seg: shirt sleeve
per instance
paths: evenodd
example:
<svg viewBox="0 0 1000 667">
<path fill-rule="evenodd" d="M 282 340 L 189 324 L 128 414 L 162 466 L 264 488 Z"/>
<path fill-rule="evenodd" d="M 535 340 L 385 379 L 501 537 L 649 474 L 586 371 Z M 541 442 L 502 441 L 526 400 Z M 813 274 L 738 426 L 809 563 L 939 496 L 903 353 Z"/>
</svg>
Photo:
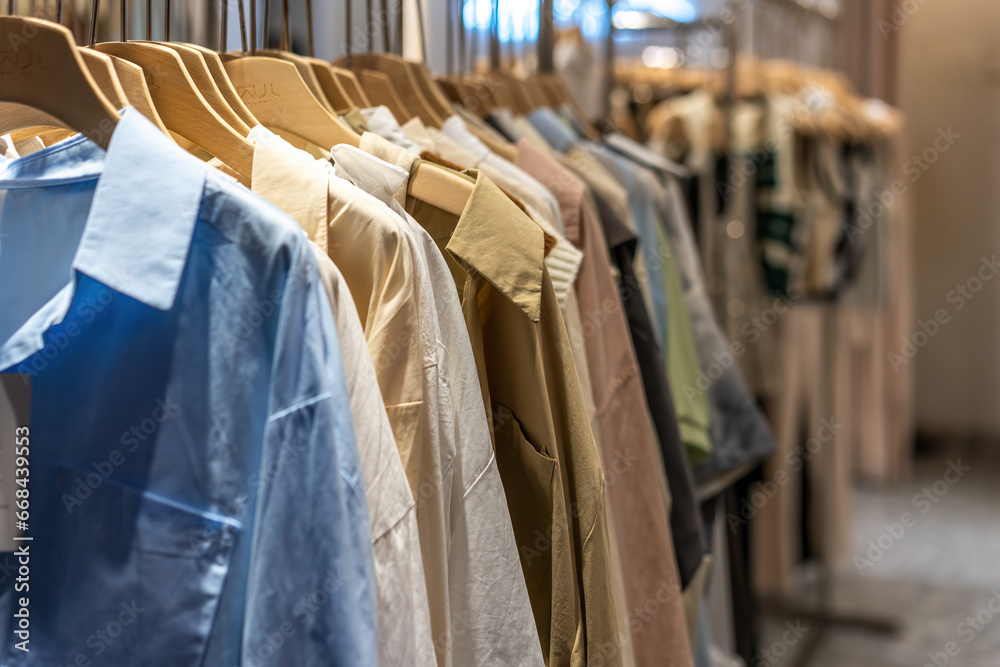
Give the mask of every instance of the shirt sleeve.
<svg viewBox="0 0 1000 667">
<path fill-rule="evenodd" d="M 293 256 L 283 293 L 276 296 L 276 325 L 270 402 L 257 480 L 258 501 L 256 505 L 242 649 L 244 664 L 258 664 L 273 655 L 281 665 L 377 665 L 377 636 L 370 529 L 340 349 L 332 313 L 318 278 L 316 263 L 304 238 L 290 249 Z"/>
</svg>

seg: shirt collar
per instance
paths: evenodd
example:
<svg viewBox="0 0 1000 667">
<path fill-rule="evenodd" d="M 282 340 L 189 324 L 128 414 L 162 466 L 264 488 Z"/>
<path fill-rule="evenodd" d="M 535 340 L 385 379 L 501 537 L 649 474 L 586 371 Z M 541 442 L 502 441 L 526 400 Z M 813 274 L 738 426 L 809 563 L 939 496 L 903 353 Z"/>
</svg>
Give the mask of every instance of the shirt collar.
<svg viewBox="0 0 1000 667">
<path fill-rule="evenodd" d="M 129 297 L 162 311 L 172 308 L 180 285 L 200 207 L 207 167 L 174 144 L 137 111 L 130 107 L 123 110 L 106 153 L 95 144 L 80 135 L 7 164 L 0 174 L 0 189 L 45 186 L 46 182 L 52 184 L 98 179 L 87 222 L 72 264 L 73 269 Z"/>
<path fill-rule="evenodd" d="M 545 242 L 543 230 L 529 218 L 491 181 L 479 172 L 475 172 L 475 186 L 446 247 L 453 257 L 469 271 L 480 274 L 519 308 L 535 323 L 540 319 Z"/>
<path fill-rule="evenodd" d="M 407 170 L 378 158 L 348 144 L 333 146 L 330 153 L 335 175 L 348 181 L 383 202 L 401 216 L 404 212 L 402 205 L 395 197 L 401 192 L 405 195 L 409 174 Z"/>
<path fill-rule="evenodd" d="M 328 217 L 328 196 L 329 166 L 328 161 L 315 159 L 309 154 L 296 148 L 262 126 L 255 126 L 247 138 L 254 143 L 254 152 L 251 182 L 251 190 L 270 202 L 295 219 L 310 239 L 325 248 Z"/>
<path fill-rule="evenodd" d="M 467 272 L 480 274 L 536 323 L 540 319 L 543 265 L 545 246 L 544 232 L 488 178 L 477 171 L 467 169 L 464 174 L 475 180 L 473 191 L 449 238 L 446 249 Z M 361 147 L 363 151 L 411 173 L 420 161 L 418 157 L 371 133 L 362 136 Z M 405 196 L 405 187 L 395 191 Z"/>
</svg>

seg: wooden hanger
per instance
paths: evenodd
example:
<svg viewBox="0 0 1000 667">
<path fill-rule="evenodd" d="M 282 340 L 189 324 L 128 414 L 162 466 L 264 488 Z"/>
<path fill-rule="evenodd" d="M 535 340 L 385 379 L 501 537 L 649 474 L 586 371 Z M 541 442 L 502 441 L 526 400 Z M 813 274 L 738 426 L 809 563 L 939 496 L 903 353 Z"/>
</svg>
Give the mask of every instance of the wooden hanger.
<svg viewBox="0 0 1000 667">
<path fill-rule="evenodd" d="M 363 54 L 352 55 L 350 68 L 357 72 L 364 69 L 381 72 L 388 75 L 391 84 L 405 108 L 413 111 L 426 124 L 440 129 L 444 119 L 432 108 L 420 89 L 406 61 L 395 55 L 380 53 L 367 53 Z M 346 64 L 346 58 L 335 62 L 339 65 Z"/>
<path fill-rule="evenodd" d="M 521 86 L 531 103 L 533 109 L 543 108 L 549 106 L 548 102 L 543 93 L 534 81 L 518 79 L 516 84 Z"/>
<path fill-rule="evenodd" d="M 149 42 L 154 44 L 158 44 L 175 52 L 180 58 L 196 87 L 209 104 L 224 121 L 238 133 L 243 136 L 248 135 L 252 126 L 244 121 L 229 103 L 210 71 L 208 67 L 206 58 L 197 50 L 192 48 L 185 44 L 169 42 Z"/>
<path fill-rule="evenodd" d="M 153 42 L 108 42 L 96 45 L 96 50 L 120 57 L 136 64 L 142 69 L 156 108 L 168 129 L 207 151 L 248 179 L 252 169 L 253 145 L 241 134 L 223 119 L 201 93 L 176 51 Z"/>
<path fill-rule="evenodd" d="M 121 41 L 101 43 L 95 46 L 98 51 L 128 60 L 141 68 L 156 108 L 167 129 L 215 156 L 246 179 L 252 174 L 253 145 L 220 115 L 202 93 L 176 51 L 156 43 L 142 41 L 126 42 L 127 13 L 124 0 L 121 11 Z M 206 88 L 209 94 L 222 97 L 214 84 Z M 169 20 L 165 28 L 165 37 L 169 38 Z"/>
<path fill-rule="evenodd" d="M 40 19 L 15 16 L 1 16 L 0 21 L 0 41 L 5 45 L 17 45 L 18 75 L 5 75 L 0 90 L 0 102 L 14 103 L 0 108 L 0 135 L 25 127 L 17 105 L 23 105 L 45 113 L 59 121 L 65 127 L 79 131 L 104 149 L 108 148 L 112 133 L 120 118 L 115 108 L 102 92 L 86 67 L 69 30 L 62 25 Z"/>
<path fill-rule="evenodd" d="M 261 49 L 256 51 L 259 55 L 286 61 L 293 64 L 299 75 L 309 90 L 320 104 L 327 108 L 331 113 L 337 113 L 336 107 L 341 103 L 344 97 L 343 91 L 338 90 L 339 86 L 335 85 L 332 89 L 336 100 L 328 98 L 325 90 L 312 64 L 308 58 L 287 51 L 271 49 Z M 325 61 L 318 61 L 325 65 Z"/>
<path fill-rule="evenodd" d="M 224 66 L 251 112 L 266 127 L 276 132 L 293 135 L 326 149 L 340 143 L 358 146 L 361 139 L 326 107 L 320 103 L 305 82 L 294 64 L 285 60 L 264 56 L 228 56 L 224 56 Z"/>
<path fill-rule="evenodd" d="M 141 68 L 133 63 L 123 59 L 112 56 L 108 56 L 129 102 L 136 110 L 157 126 L 160 130 L 169 135 L 169 132 L 158 113 L 153 102 Z M 83 51 L 98 53 L 89 47 L 84 47 Z"/>
<path fill-rule="evenodd" d="M 231 83 L 224 79 L 221 85 L 209 68 L 208 59 L 201 49 L 185 44 L 170 41 L 170 0 L 165 3 L 164 30 L 164 41 L 151 41 L 151 1 L 147 0 L 146 31 L 145 38 L 148 43 L 159 45 L 176 52 L 195 85 L 195 86 L 211 107 L 229 126 L 242 136 L 246 136 L 252 126 L 231 106 L 228 97 L 235 97 L 235 91 L 227 91 L 229 96 L 223 93 L 222 87 L 232 88 Z M 124 41 L 126 27 L 124 17 L 121 29 Z M 209 54 L 214 53 L 205 49 Z M 123 6 L 123 17 L 125 11 Z"/>
<path fill-rule="evenodd" d="M 93 50 L 78 47 L 78 51 L 88 71 L 113 107 L 117 109 L 122 109 L 130 104 L 123 87 L 111 62 L 111 57 Z"/>
<path fill-rule="evenodd" d="M 462 106 L 481 117 L 485 117 L 495 106 L 490 90 L 475 87 L 456 77 L 438 77 L 436 81 L 440 87 L 450 99 L 454 103 Z"/>
<path fill-rule="evenodd" d="M 502 81 L 508 91 L 518 113 L 524 116 L 534 110 L 535 106 L 532 100 L 524 88 L 514 77 L 502 72 L 492 72 L 491 77 Z"/>
<path fill-rule="evenodd" d="M 361 138 L 317 100 L 292 62 L 271 57 L 256 55 L 256 16 L 255 3 L 250 4 L 250 55 L 224 54 L 223 62 L 227 72 L 250 111 L 266 127 L 289 138 L 296 137 L 326 150 L 336 144 L 345 143 L 358 147 Z"/>
<path fill-rule="evenodd" d="M 461 216 L 470 198 L 475 185 L 459 174 L 451 170 L 426 161 L 420 161 L 409 180 L 407 190 L 408 195 L 437 207 L 454 215 Z"/>
<path fill-rule="evenodd" d="M 338 108 L 344 108 L 345 102 L 345 95 L 336 81 L 330 82 L 331 76 L 323 77 L 328 85 L 324 86 L 312 61 L 325 65 L 325 61 L 307 58 L 292 52 L 289 33 L 289 0 L 282 0 L 282 20 L 281 45 L 279 49 L 272 49 L 266 48 L 255 52 L 258 54 L 287 61 L 294 64 L 305 84 L 319 102 L 331 112 L 336 114 Z M 311 24 L 309 24 L 309 45 L 313 43 Z M 311 18 L 311 2 L 307 7 L 307 13 Z M 264 0 L 266 9 L 271 0 Z"/>
<path fill-rule="evenodd" d="M 226 51 L 229 25 L 228 10 L 228 0 L 222 0 L 220 4 L 219 39 L 217 51 L 195 44 L 184 44 L 190 48 L 199 51 L 205 59 L 206 64 L 211 75 L 223 96 L 230 107 L 248 127 L 254 127 L 260 124 L 243 102 L 239 94 L 228 75 L 223 64 L 220 54 Z M 244 6 L 239 4 L 239 23 L 241 42 L 244 52 L 247 44 L 245 13 Z M 151 30 L 147 22 L 147 31 Z"/>
<path fill-rule="evenodd" d="M 312 56 L 302 58 L 310 66 L 324 94 L 338 113 L 344 113 L 359 106 L 342 84 L 330 63 Z"/>
<path fill-rule="evenodd" d="M 404 61 L 409 68 L 413 77 L 421 91 L 432 107 L 441 117 L 445 119 L 454 114 L 450 101 L 440 89 L 425 64 L 408 61 Z"/>
<path fill-rule="evenodd" d="M 359 108 L 369 108 L 373 106 L 366 94 L 354 72 L 350 70 L 332 65 L 329 65 L 330 69 L 338 80 L 348 96 L 355 104 Z"/>
<path fill-rule="evenodd" d="M 77 47 L 86 68 L 94 79 L 98 87 L 115 109 L 122 109 L 130 104 L 111 62 L 111 57 L 88 49 Z M 17 142 L 38 135 L 46 146 L 73 135 L 75 131 L 66 129 L 52 130 L 41 128 L 61 128 L 63 123 L 45 112 L 24 107 L 21 124 L 32 123 L 26 129 L 12 133 Z"/>
<path fill-rule="evenodd" d="M 490 74 L 468 75 L 462 80 L 473 89 L 476 96 L 487 95 L 493 106 L 509 109 L 516 113 L 522 113 L 521 106 L 512 94 L 511 87 L 505 79 Z"/>
<path fill-rule="evenodd" d="M 382 105 L 388 107 L 401 125 L 413 118 L 399 97 L 388 76 L 381 72 L 360 69 L 355 72 L 368 98 L 376 105 Z"/>
<path fill-rule="evenodd" d="M 326 97 L 338 113 L 342 113 L 359 106 L 359 101 L 355 99 L 343 84 L 331 64 L 315 57 L 313 24 L 312 19 L 312 0 L 305 0 L 307 20 L 308 55 L 304 59 L 311 67 Z"/>
<path fill-rule="evenodd" d="M 197 51 L 203 56 L 209 72 L 226 102 L 235 114 L 250 128 L 260 124 L 243 102 L 227 74 L 218 52 L 200 45 L 188 43 L 183 43 L 184 48 Z M 171 42 L 168 46 L 175 44 Z"/>
</svg>

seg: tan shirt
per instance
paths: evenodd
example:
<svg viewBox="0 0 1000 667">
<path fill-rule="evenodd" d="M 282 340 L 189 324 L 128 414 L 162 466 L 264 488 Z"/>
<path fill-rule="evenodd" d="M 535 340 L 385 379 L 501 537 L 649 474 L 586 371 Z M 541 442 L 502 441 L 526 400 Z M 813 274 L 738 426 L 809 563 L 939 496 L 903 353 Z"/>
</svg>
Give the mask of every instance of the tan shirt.
<svg viewBox="0 0 1000 667">
<path fill-rule="evenodd" d="M 645 392 L 600 222 L 586 200 L 586 184 L 528 142 L 519 142 L 517 163 L 551 189 L 561 207 L 567 235 L 585 254 L 575 286 L 583 315 L 583 331 L 599 425 L 607 491 L 624 571 L 624 583 L 636 664 L 690 667 L 693 663 L 670 527 L 668 506 L 664 501 L 666 480 L 656 432 L 648 412 Z M 652 596 L 661 609 L 657 614 L 646 614 L 642 608 Z"/>
<path fill-rule="evenodd" d="M 456 283 L 479 368 L 483 394 L 492 409 L 491 422 L 498 461 L 538 631 L 548 665 L 622 665 L 621 638 L 613 592 L 601 462 L 590 427 L 559 306 L 543 262 L 544 233 L 486 177 L 476 173 L 474 190 L 460 218 L 426 203 L 407 199 L 407 209 L 438 244 Z M 393 146 L 363 136 L 362 148 L 392 162 Z"/>
</svg>

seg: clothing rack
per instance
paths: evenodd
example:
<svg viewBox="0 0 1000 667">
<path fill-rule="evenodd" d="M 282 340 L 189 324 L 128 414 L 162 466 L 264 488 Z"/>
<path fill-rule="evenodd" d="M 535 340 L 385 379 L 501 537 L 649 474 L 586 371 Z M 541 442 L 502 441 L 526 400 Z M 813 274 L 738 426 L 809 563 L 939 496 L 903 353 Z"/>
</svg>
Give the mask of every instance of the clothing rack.
<svg viewBox="0 0 1000 667">
<path fill-rule="evenodd" d="M 836 628 L 854 629 L 881 635 L 894 635 L 900 632 L 899 619 L 846 612 L 839 612 L 833 609 L 833 584 L 835 576 L 833 565 L 827 558 L 827 552 L 821 545 L 818 551 L 818 601 L 814 606 L 780 596 L 766 596 L 759 601 L 761 610 L 766 614 L 815 624 L 793 662 L 793 667 L 805 667 L 813 662 L 819 648 L 830 630 Z M 776 55 L 801 62 L 806 59 L 803 55 L 801 39 L 795 40 L 801 34 L 787 25 L 788 21 L 818 21 L 829 34 L 839 30 L 839 11 L 822 11 L 823 3 L 806 8 L 794 0 L 730 0 L 730 6 L 738 20 L 742 16 L 736 6 L 744 5 L 749 14 L 742 26 L 734 30 L 747 44 L 747 51 L 752 55 L 772 55 L 762 53 L 757 40 L 759 10 L 778 12 L 777 33 L 781 44 L 787 36 L 786 51 Z M 832 335 L 823 335 L 821 377 L 825 377 L 822 394 L 822 414 L 834 414 L 833 399 L 834 339 Z M 735 89 L 736 78 L 735 63 L 737 59 L 733 56 L 726 89 L 730 92 L 724 99 L 727 135 L 731 132 L 732 94 Z M 823 331 L 829 333 L 836 330 L 836 308 L 826 303 L 822 308 Z M 821 484 L 821 491 L 818 495 L 821 515 L 825 514 L 829 501 L 827 488 Z M 821 540 L 825 541 L 830 538 L 825 530 L 820 530 Z M 741 46 L 737 44 L 730 52 L 735 55 Z M 827 53 L 827 65 L 836 59 Z M 833 38 L 829 35 L 827 46 L 833 46 Z"/>
</svg>

